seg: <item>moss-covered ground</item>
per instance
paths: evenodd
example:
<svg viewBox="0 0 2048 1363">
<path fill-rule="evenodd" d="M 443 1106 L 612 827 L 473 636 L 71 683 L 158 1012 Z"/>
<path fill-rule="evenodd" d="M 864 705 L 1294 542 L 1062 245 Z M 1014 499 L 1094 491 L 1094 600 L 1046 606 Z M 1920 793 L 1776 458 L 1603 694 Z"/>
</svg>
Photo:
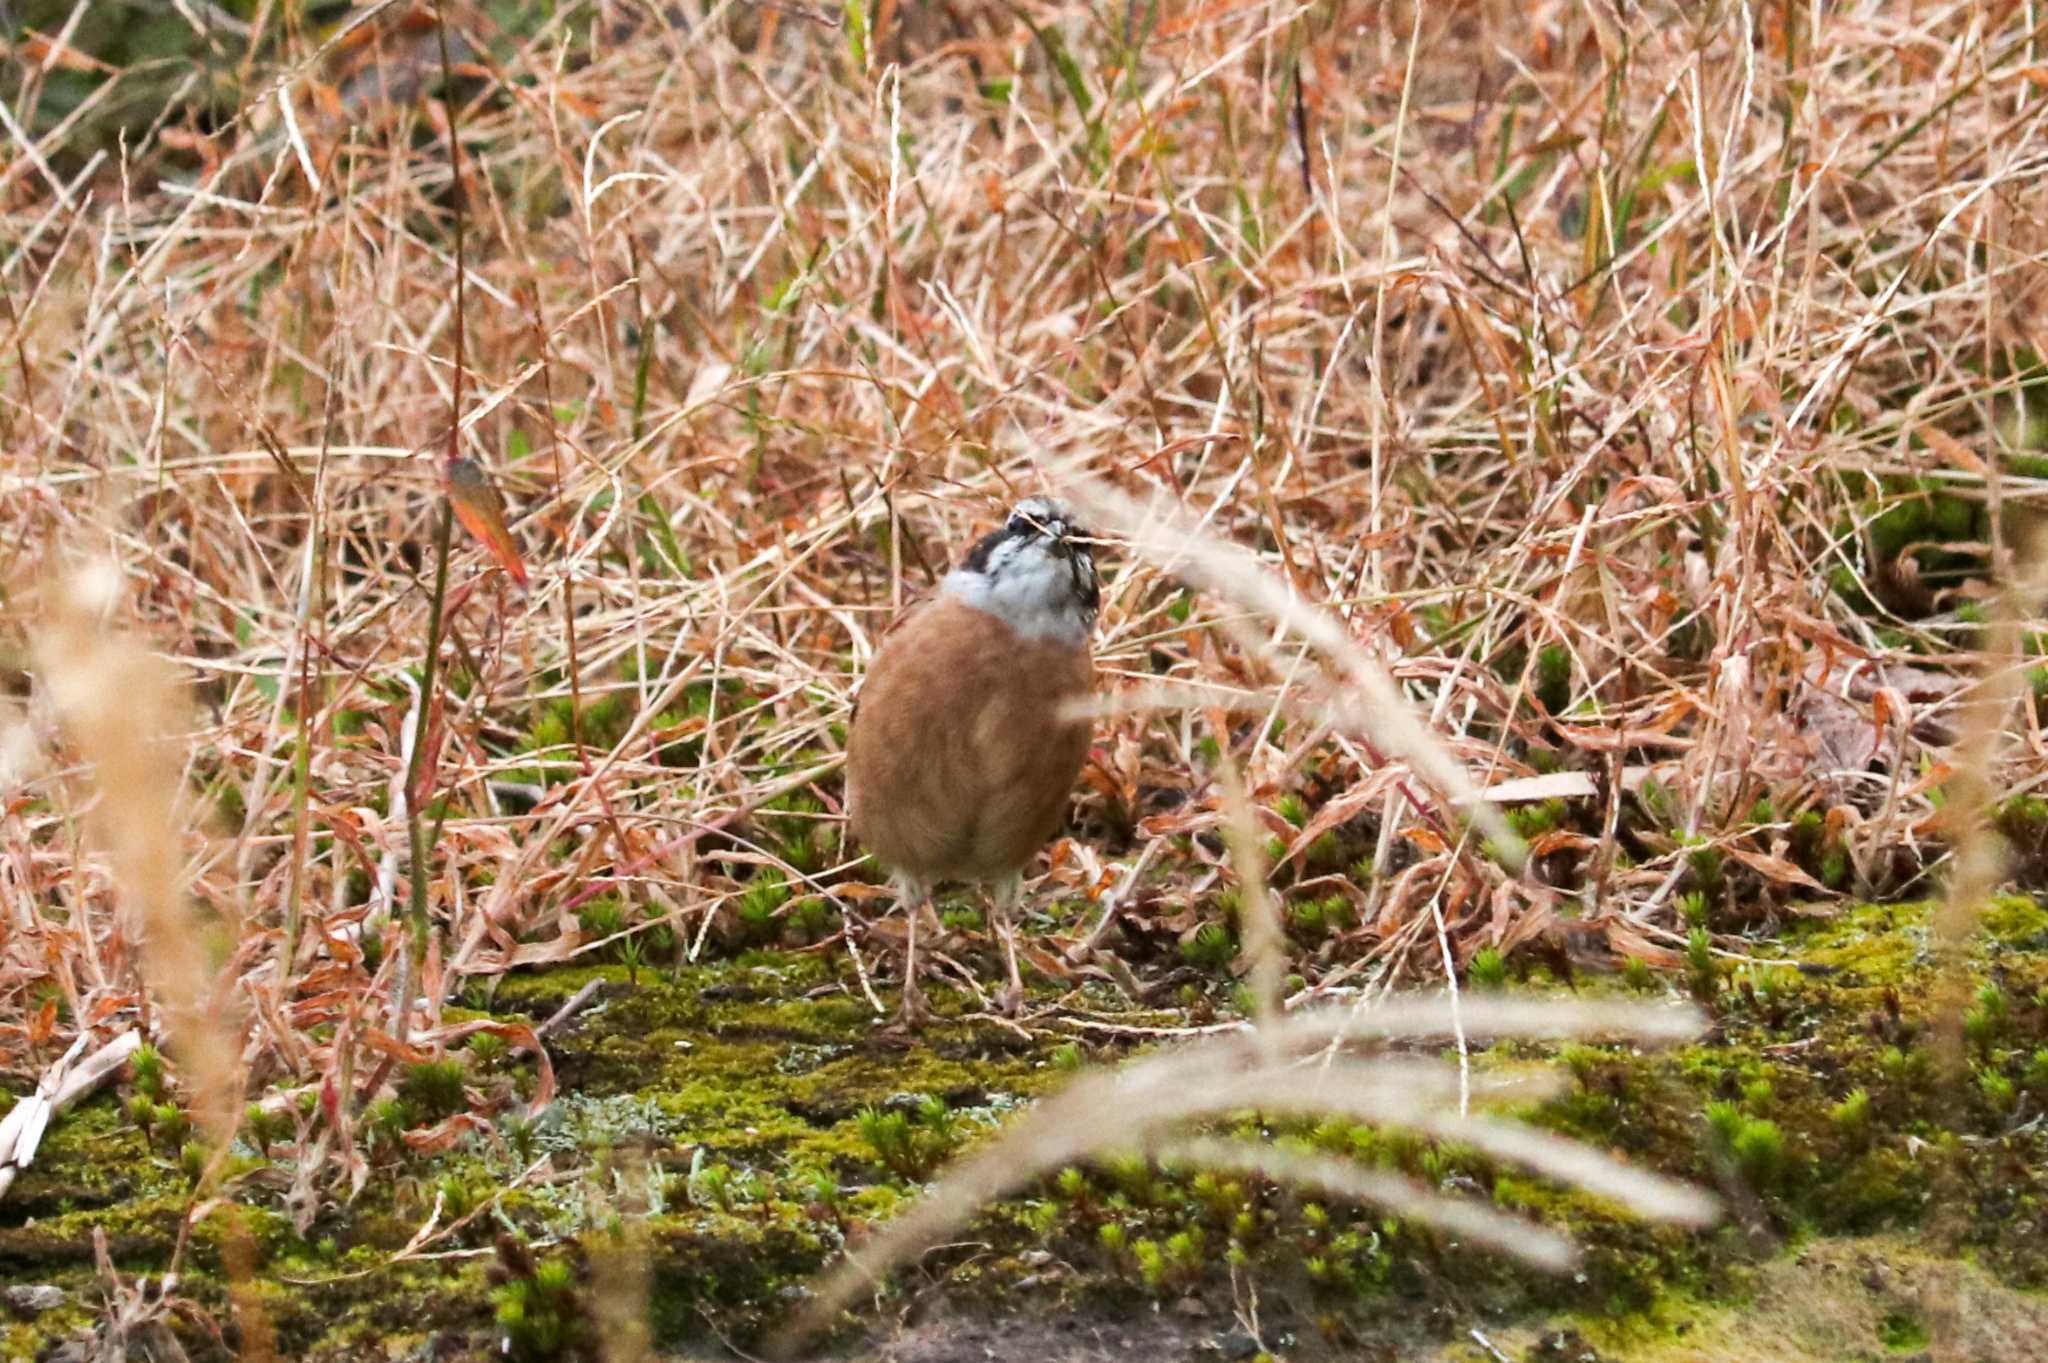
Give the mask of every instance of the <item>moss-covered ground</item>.
<svg viewBox="0 0 2048 1363">
<path fill-rule="evenodd" d="M 1724 1191 L 1731 1215 L 1706 1234 L 1655 1228 L 1457 1149 L 1334 1124 L 1277 1134 L 1413 1173 L 1572 1230 L 1587 1251 L 1576 1276 L 1553 1280 L 1363 1209 L 1323 1205 L 1275 1188 L 1132 1160 L 1048 1177 L 903 1273 L 833 1348 L 920 1358 L 981 1356 L 979 1313 L 1009 1318 L 1013 1356 L 1073 1357 L 1073 1322 L 1151 1320 L 1159 1358 L 1270 1351 L 1283 1356 L 1489 1357 L 1470 1330 L 1507 1358 L 1739 1359 L 1767 1339 L 1787 1358 L 1910 1358 L 1943 1328 L 1944 1301 L 1973 1300 L 1972 1322 L 2041 1323 L 2048 1247 L 2048 910 L 2013 899 L 1987 913 L 1971 960 L 1963 1076 L 1946 1083 L 1931 1040 L 1936 983 L 1927 906 L 1855 907 L 1800 923 L 1713 981 L 1713 1035 L 1669 1054 L 1590 1046 L 1496 1048 L 1483 1064 L 1555 1056 L 1572 1074 L 1569 1090 L 1534 1113 L 1543 1124 Z M 491 1132 L 428 1158 L 370 1130 L 368 1180 L 353 1203 L 327 1203 L 303 1236 L 287 1211 L 297 1156 L 293 1122 L 277 1119 L 238 1147 L 228 1190 L 237 1210 L 201 1218 L 184 1257 L 173 1323 L 199 1357 L 242 1346 L 259 1317 L 285 1359 L 471 1358 L 576 1354 L 596 1341 L 593 1318 L 645 1291 L 654 1348 L 682 1356 L 750 1348 L 785 1314 L 808 1276 L 891 1211 L 952 1154 L 1081 1065 L 1111 1063 L 1188 1012 L 1125 1005 L 1127 1032 L 1081 1026 L 1045 984 L 1024 1026 L 960 1014 L 969 1001 L 935 989 L 943 1018 L 913 1041 L 880 1026 L 842 950 L 750 951 L 676 970 L 603 966 L 512 976 L 461 1001 L 504 1018 L 543 1019 L 594 977 L 606 982 L 597 1002 L 549 1039 L 561 1091 L 537 1120 L 509 1102 Z M 0 1357 L 33 1359 L 102 1316 L 95 1234 L 122 1276 L 159 1274 L 172 1259 L 195 1165 L 175 1118 L 129 1080 L 62 1117 L 0 1213 L 0 1282 L 63 1287 L 68 1304 L 33 1317 L 0 1311 Z M 1536 991 L 1678 991 L 1681 979 L 1577 975 L 1568 985 L 1511 960 L 1502 988 Z M 488 1044 L 458 1054 L 467 1093 L 530 1086 L 531 1063 Z M 434 1073 L 401 1076 L 412 1120 L 434 1107 Z M 1228 977 L 1219 972 L 1194 1005 L 1206 1017 L 1229 1009 Z M 438 1226 L 469 1223 L 394 1263 L 438 1208 Z M 1090 987 L 1087 1020 L 1114 1018 L 1114 992 Z M 2015 1358 L 1994 1330 L 1962 1357 Z M 232 1301 L 224 1261 L 251 1265 Z"/>
</svg>

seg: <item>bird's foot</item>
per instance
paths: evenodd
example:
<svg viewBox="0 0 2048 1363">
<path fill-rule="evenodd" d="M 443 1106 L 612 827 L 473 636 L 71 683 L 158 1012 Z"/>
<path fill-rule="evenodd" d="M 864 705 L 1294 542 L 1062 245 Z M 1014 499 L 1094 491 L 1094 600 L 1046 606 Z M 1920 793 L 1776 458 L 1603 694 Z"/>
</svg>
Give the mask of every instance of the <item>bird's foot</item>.
<svg viewBox="0 0 2048 1363">
<path fill-rule="evenodd" d="M 892 1029 L 907 1032 L 919 1030 L 931 1019 L 932 1015 L 923 992 L 913 977 L 907 977 L 902 988 L 900 1006 Z"/>
<path fill-rule="evenodd" d="M 1013 1019 L 1019 1017 L 1023 1011 L 1026 1000 L 1026 992 L 1020 983 L 1014 983 L 1001 988 L 995 995 L 993 1001 L 997 1010 L 1002 1016 Z"/>
</svg>

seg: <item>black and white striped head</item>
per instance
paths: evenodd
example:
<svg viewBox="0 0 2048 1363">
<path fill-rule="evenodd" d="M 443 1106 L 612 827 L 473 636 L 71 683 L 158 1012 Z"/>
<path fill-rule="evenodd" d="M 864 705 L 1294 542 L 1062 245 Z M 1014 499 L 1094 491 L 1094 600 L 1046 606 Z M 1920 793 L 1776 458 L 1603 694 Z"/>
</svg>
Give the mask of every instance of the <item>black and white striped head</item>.
<svg viewBox="0 0 2048 1363">
<path fill-rule="evenodd" d="M 941 591 L 1003 620 L 1022 637 L 1053 639 L 1079 646 L 1094 627 L 1100 603 L 1100 588 L 1094 562 L 1068 509 L 1049 498 L 1034 496 L 1017 503 L 1003 527 L 979 540 L 963 563 L 944 578 Z"/>
</svg>

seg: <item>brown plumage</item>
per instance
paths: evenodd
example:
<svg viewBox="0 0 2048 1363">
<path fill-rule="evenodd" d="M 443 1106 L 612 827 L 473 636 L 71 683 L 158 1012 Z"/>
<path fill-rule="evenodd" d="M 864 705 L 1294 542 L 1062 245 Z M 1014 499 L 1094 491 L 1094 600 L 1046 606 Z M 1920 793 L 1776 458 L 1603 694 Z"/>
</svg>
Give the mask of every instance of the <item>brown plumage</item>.
<svg viewBox="0 0 2048 1363">
<path fill-rule="evenodd" d="M 995 927 L 1004 944 L 1009 976 L 1006 1004 L 1021 1001 L 1022 987 L 1008 915 L 1027 863 L 1059 828 L 1087 753 L 1090 723 L 1061 717 L 1062 705 L 1091 691 L 1095 673 L 1087 642 L 1099 598 L 1092 559 L 1072 534 L 1064 511 L 1042 498 L 1023 502 L 1003 529 L 985 538 L 932 598 L 912 608 L 886 633 L 857 700 L 848 747 L 847 783 L 850 826 L 855 837 L 894 876 L 910 910 L 903 999 L 903 1021 L 914 1024 L 924 1012 L 914 966 L 917 921 L 934 885 L 945 880 L 994 883 Z"/>
<path fill-rule="evenodd" d="M 1095 673 L 1088 652 L 1044 640 L 1023 640 L 1001 619 L 942 595 L 913 608 L 886 637 L 863 688 L 847 755 L 851 826 L 857 840 L 891 870 L 920 881 L 999 881 L 1016 874 L 1060 825 L 1088 750 L 1089 723 L 1055 719 L 1061 703 L 1090 691 Z"/>
</svg>

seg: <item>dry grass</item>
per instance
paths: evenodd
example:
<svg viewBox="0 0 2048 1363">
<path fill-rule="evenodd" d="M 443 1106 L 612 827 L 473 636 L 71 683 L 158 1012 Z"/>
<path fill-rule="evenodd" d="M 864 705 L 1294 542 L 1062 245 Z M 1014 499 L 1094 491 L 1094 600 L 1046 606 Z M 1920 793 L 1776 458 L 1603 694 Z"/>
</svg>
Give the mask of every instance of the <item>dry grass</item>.
<svg viewBox="0 0 2048 1363">
<path fill-rule="evenodd" d="M 327 29 L 288 2 L 195 41 L 193 63 L 96 71 L 61 20 L 17 45 L 0 145 L 0 657 L 18 683 L 0 724 L 0 1068 L 31 1080 L 90 1026 L 196 1006 L 195 985 L 155 982 L 115 886 L 138 875 L 166 902 L 179 884 L 227 942 L 249 1092 L 330 1082 L 327 1192 L 361 1186 L 350 1123 L 403 1059 L 446 1045 L 439 1005 L 463 980 L 598 950 L 577 910 L 615 892 L 630 934 L 665 925 L 690 953 L 708 948 L 764 866 L 856 913 L 870 896 L 845 854 L 799 868 L 749 815 L 797 792 L 836 818 L 838 730 L 878 633 L 1011 498 L 1049 483 L 1101 510 L 1154 500 L 1263 565 L 1257 588 L 1213 558 L 1186 595 L 1138 526 L 1116 516 L 1099 657 L 1118 706 L 1100 721 L 1077 840 L 1057 848 L 1043 895 L 1100 898 L 1154 856 L 1135 911 L 1164 918 L 1230 880 L 1217 755 L 1230 758 L 1296 892 L 1350 897 L 1359 923 L 1293 960 L 1308 993 L 1439 980 L 1485 945 L 1676 965 L 1696 892 L 1726 945 L 1797 897 L 1915 890 L 1944 855 L 1938 816 L 1960 681 L 1981 663 L 1974 618 L 2048 485 L 2040 462 L 2042 38 L 2026 5 L 1725 6 L 1246 4 L 1024 8 L 886 3 L 826 17 L 794 4 L 572 7 L 508 33 L 477 6 L 450 6 L 464 193 L 452 186 L 435 28 L 406 4 L 369 5 Z M 94 658 L 77 621 L 39 630 L 28 587 L 62 573 L 70 545 L 114 564 L 113 617 L 178 669 L 201 705 L 126 715 L 170 745 L 66 743 L 65 658 Z M 459 540 L 445 605 L 444 678 L 419 709 L 442 454 L 452 446 L 505 490 L 529 590 Z M 79 762 L 162 762 L 186 765 L 130 798 L 200 809 L 170 867 L 88 849 Z M 1466 791 L 1535 776 L 1578 799 L 1529 835 L 1530 863 L 1468 834 Z M 396 925 L 418 873 L 437 926 L 416 1016 L 393 1017 Z M 1997 793 L 2048 780 L 2038 716 L 2028 701 L 1974 760 Z M 433 851 L 415 868 L 403 816 L 416 731 Z M 1330 832 L 1371 853 L 1371 878 L 1313 863 Z M 459 196 L 468 234 L 459 372 L 451 231 Z M 1427 726 L 1389 724 L 1395 690 Z"/>
<path fill-rule="evenodd" d="M 41 623 L 34 666 L 56 713 L 94 776 L 92 830 L 103 843 L 119 898 L 128 911 L 118 927 L 126 958 L 94 962 L 93 985 L 110 990 L 129 989 L 109 1000 L 135 1009 L 144 1031 L 159 1030 L 169 1038 L 194 1087 L 199 1128 L 217 1142 L 225 1140 L 237 1118 L 234 1097 L 242 1088 L 232 1007 L 225 994 L 240 972 L 223 968 L 230 943 L 223 934 L 212 942 L 222 960 L 208 960 L 206 933 L 182 894 L 179 792 L 182 762 L 173 739 L 185 721 L 184 706 L 170 668 L 129 639 L 107 631 L 106 616 L 118 604 L 119 576 L 110 563 L 90 562 L 55 583 Z M 166 1012 L 160 1023 L 150 1017 L 152 1003 Z"/>
</svg>

